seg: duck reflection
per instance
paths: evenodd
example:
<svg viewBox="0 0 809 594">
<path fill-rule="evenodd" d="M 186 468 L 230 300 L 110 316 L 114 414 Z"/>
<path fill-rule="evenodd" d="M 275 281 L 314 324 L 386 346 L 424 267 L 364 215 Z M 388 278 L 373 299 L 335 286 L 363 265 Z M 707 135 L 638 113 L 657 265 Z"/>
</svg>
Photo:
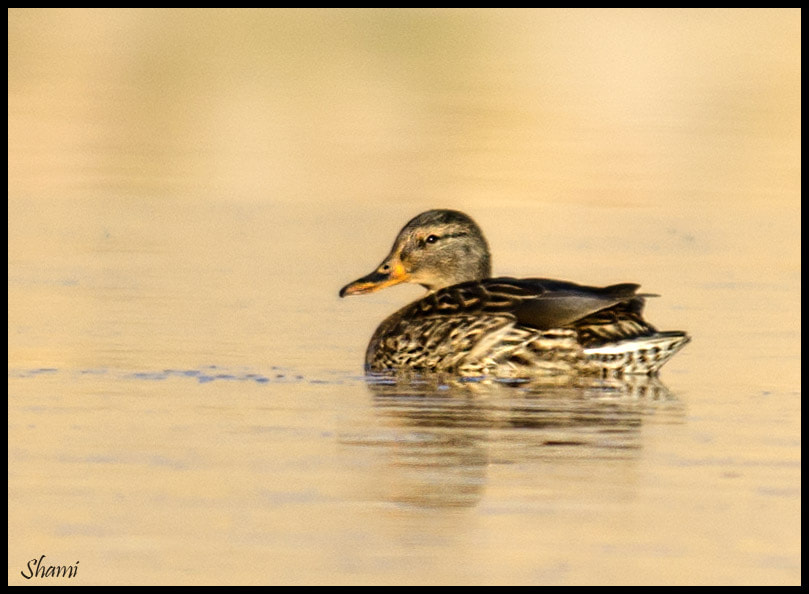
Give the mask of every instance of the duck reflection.
<svg viewBox="0 0 809 594">
<path fill-rule="evenodd" d="M 491 466 L 569 459 L 609 459 L 637 457 L 641 448 L 641 429 L 644 419 L 652 414 L 674 423 L 683 416 L 683 406 L 658 379 L 645 377 L 629 380 L 606 380 L 566 385 L 445 382 L 434 380 L 392 381 L 372 378 L 366 383 L 373 396 L 374 410 L 380 422 L 375 436 L 342 439 L 343 443 L 374 447 L 381 452 L 386 476 L 381 479 L 384 499 L 392 503 L 428 507 L 473 507 L 482 499 L 487 483 L 487 472 Z"/>
</svg>

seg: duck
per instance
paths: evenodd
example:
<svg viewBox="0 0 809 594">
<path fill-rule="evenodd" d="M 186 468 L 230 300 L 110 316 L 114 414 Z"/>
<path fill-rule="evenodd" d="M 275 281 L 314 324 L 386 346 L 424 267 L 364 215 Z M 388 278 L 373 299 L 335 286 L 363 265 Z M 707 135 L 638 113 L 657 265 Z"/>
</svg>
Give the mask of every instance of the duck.
<svg viewBox="0 0 809 594">
<path fill-rule="evenodd" d="M 656 376 L 662 366 L 691 340 L 684 331 L 659 331 L 642 317 L 646 298 L 658 296 L 640 292 L 638 283 L 622 283 L 597 288 L 567 281 L 539 278 L 493 277 L 489 245 L 479 225 L 469 216 L 457 210 L 433 209 L 415 216 L 399 232 L 389 253 L 373 271 L 341 288 L 339 297 L 368 294 L 402 283 L 415 283 L 427 289 L 427 294 L 395 312 L 381 322 L 371 338 L 365 353 L 365 370 L 368 375 L 439 374 L 467 378 L 520 379 L 594 376 L 615 378 L 630 375 Z"/>
</svg>

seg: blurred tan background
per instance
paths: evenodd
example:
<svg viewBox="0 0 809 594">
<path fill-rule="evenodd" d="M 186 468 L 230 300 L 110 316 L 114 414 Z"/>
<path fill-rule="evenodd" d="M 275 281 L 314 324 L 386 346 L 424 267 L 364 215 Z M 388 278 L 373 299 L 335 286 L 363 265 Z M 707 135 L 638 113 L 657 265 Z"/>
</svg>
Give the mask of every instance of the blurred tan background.
<svg viewBox="0 0 809 594">
<path fill-rule="evenodd" d="M 798 191 L 794 173 L 800 159 L 800 12 L 796 10 L 635 10 L 127 10 L 9 10 L 9 171 L 11 188 L 31 193 L 85 194 L 75 170 L 93 175 L 98 193 L 167 193 L 199 199 L 308 200 L 324 205 L 351 198 L 382 203 L 433 196 L 469 200 L 551 200 L 563 192 L 565 200 L 641 204 L 673 189 L 688 190 L 693 206 L 709 199 L 726 203 L 795 202 L 790 192 L 764 200 L 755 189 L 778 182 L 792 192 Z M 782 171 L 761 167 L 762 147 L 780 155 Z"/>
</svg>

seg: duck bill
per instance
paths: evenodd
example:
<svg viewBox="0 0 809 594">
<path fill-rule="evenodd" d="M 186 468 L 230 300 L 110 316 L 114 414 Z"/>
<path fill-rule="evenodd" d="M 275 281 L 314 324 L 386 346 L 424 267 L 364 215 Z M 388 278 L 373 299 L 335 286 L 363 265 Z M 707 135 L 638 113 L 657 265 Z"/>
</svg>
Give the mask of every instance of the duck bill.
<svg viewBox="0 0 809 594">
<path fill-rule="evenodd" d="M 377 270 L 347 285 L 340 290 L 339 297 L 371 293 L 378 291 L 384 288 L 408 281 L 409 277 L 401 263 L 388 266 L 389 270 L 386 273 L 381 271 L 386 267 L 384 264 Z"/>
</svg>

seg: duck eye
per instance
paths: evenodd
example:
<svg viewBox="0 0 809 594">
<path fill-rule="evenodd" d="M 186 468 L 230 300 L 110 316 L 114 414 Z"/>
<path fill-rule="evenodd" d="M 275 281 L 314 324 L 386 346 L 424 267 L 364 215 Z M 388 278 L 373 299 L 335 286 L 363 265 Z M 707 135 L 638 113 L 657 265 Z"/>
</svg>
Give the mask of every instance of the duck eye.
<svg viewBox="0 0 809 594">
<path fill-rule="evenodd" d="M 439 239 L 439 237 L 435 235 L 429 235 L 425 240 L 427 244 L 431 244 L 436 243 Z"/>
</svg>

